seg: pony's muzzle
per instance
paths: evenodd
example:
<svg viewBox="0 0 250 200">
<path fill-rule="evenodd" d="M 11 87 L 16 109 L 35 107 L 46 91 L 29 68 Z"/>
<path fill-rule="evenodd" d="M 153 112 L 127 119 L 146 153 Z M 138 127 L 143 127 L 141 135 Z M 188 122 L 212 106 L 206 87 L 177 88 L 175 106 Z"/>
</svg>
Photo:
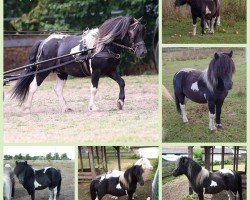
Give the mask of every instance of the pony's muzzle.
<svg viewBox="0 0 250 200">
<path fill-rule="evenodd" d="M 139 183 L 142 187 L 144 184 L 144 180 L 140 180 L 142 181 L 139 181 Z"/>
<path fill-rule="evenodd" d="M 177 170 L 175 169 L 172 173 L 173 176 L 176 177 L 178 176 Z"/>
</svg>

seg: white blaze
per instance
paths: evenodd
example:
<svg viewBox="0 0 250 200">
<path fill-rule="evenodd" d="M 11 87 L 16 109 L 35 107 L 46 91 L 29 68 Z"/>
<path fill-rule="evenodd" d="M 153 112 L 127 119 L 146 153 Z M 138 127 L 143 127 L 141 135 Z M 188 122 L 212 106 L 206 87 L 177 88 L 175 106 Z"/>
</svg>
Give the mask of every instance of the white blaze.
<svg viewBox="0 0 250 200">
<path fill-rule="evenodd" d="M 191 86 L 191 90 L 195 91 L 193 92 L 199 91 L 198 84 L 197 80 L 196 82 L 194 82 Z"/>
<path fill-rule="evenodd" d="M 211 185 L 210 183 L 210 187 L 214 187 L 218 186 L 216 182 L 212 180 Z"/>
</svg>

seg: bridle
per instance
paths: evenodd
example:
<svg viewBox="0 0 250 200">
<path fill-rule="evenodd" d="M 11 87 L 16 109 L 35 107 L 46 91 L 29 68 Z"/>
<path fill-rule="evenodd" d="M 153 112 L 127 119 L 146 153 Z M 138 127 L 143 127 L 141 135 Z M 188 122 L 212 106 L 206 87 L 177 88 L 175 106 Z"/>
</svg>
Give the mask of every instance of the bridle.
<svg viewBox="0 0 250 200">
<path fill-rule="evenodd" d="M 134 53 L 135 54 L 137 50 L 138 47 L 142 45 L 145 45 L 145 42 L 143 40 L 136 43 L 134 41 L 134 36 L 130 36 L 130 40 L 132 45 L 130 46 L 123 45 L 115 42 L 112 42 L 112 44 L 113 44 L 120 47 L 124 49 L 126 49 Z M 130 25 L 130 27 L 135 26 L 131 31 L 133 31 L 140 25 L 140 21 L 135 19 L 134 18 L 135 22 L 134 23 Z"/>
</svg>

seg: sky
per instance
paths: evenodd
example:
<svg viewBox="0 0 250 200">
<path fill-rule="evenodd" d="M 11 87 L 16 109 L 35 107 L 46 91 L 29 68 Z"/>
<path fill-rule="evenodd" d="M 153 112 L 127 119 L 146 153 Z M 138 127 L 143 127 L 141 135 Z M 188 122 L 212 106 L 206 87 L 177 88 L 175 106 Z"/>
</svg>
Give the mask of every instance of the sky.
<svg viewBox="0 0 250 200">
<path fill-rule="evenodd" d="M 3 150 L 4 155 L 13 155 L 11 156 L 18 155 L 20 152 L 24 157 L 27 153 L 28 154 L 31 156 L 46 156 L 46 154 L 50 153 L 51 151 L 52 155 L 57 152 L 60 156 L 63 153 L 67 153 L 68 157 L 71 159 L 75 159 L 75 148 L 71 146 L 4 146 L 4 152 Z"/>
</svg>

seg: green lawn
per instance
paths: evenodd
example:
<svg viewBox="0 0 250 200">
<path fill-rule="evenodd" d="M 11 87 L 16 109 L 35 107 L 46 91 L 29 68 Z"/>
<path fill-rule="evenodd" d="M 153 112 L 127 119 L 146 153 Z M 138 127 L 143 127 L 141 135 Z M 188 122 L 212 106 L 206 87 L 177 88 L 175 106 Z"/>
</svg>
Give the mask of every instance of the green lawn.
<svg viewBox="0 0 250 200">
<path fill-rule="evenodd" d="M 192 37 L 192 21 L 191 17 L 186 19 L 163 19 L 162 36 L 163 43 L 169 44 L 174 43 L 178 44 L 189 43 L 197 43 L 195 44 L 203 43 L 228 44 L 241 44 L 246 43 L 246 21 L 223 21 L 223 17 L 222 19 L 221 26 L 216 29 L 214 35 L 209 34 L 201 35 L 201 31 L 200 20 L 198 20 L 197 25 L 197 35 Z"/>
<path fill-rule="evenodd" d="M 186 106 L 189 123 L 183 124 L 176 110 L 175 103 L 167 100 L 163 97 L 162 107 L 163 135 L 163 141 L 166 142 L 246 142 L 246 65 L 244 55 L 242 48 L 234 51 L 233 59 L 236 66 L 236 72 L 233 77 L 233 83 L 234 81 L 233 89 L 229 91 L 229 93 L 222 107 L 222 116 L 221 114 L 223 129 L 218 130 L 216 133 L 211 133 L 208 127 L 208 109 L 206 104 L 199 104 L 189 101 L 188 101 Z M 208 65 L 213 54 L 207 54 L 207 57 L 203 59 L 190 60 L 168 61 L 164 60 L 167 54 L 163 53 L 163 85 L 167 87 L 173 96 L 173 88 L 172 79 L 174 74 L 179 70 L 186 67 L 204 70 Z M 174 52 L 168 53 L 168 57 L 173 56 Z M 185 49 L 185 54 L 188 54 L 188 49 Z"/>
</svg>

